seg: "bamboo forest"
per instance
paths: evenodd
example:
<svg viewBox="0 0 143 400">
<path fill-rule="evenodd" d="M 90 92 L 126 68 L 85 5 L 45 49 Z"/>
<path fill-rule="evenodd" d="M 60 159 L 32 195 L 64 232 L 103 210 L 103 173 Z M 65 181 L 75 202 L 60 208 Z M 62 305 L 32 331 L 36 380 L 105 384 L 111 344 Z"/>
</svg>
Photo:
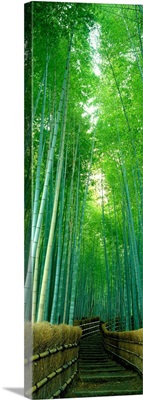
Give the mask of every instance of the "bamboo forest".
<svg viewBox="0 0 143 400">
<path fill-rule="evenodd" d="M 143 165 L 142 161 L 143 139 L 143 5 L 54 2 L 40 2 L 36 1 L 28 4 L 25 15 L 25 179 L 25 320 L 33 323 L 47 321 L 53 324 L 62 324 L 73 325 L 74 321 L 99 315 L 102 321 L 114 321 L 119 317 L 123 330 L 140 329 L 143 325 L 143 218 Z"/>
</svg>

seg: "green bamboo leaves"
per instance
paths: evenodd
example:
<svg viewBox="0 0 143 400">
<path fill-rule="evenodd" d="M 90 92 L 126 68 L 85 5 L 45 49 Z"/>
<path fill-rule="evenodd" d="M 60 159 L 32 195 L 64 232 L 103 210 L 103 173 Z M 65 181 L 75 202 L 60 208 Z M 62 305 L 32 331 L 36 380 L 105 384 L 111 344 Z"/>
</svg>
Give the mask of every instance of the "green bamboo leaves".
<svg viewBox="0 0 143 400">
<path fill-rule="evenodd" d="M 26 180 L 25 241 L 25 319 L 33 322 L 47 320 L 53 323 L 67 323 L 72 325 L 75 318 L 98 315 L 104 320 L 111 322 L 111 328 L 115 329 L 117 317 L 122 329 L 138 329 L 143 324 L 143 298 L 142 294 L 143 276 L 142 266 L 143 260 L 142 248 L 143 234 L 143 198 L 141 145 L 143 132 L 142 125 L 142 39 L 143 31 L 141 6 L 85 4 L 52 3 L 48 6 L 44 3 L 33 3 L 33 46 L 32 50 L 33 82 L 32 94 L 33 110 L 31 117 L 32 125 L 31 141 L 28 133 L 26 144 L 26 154 L 32 154 L 31 166 L 26 160 Z M 90 47 L 90 31 L 94 31 L 95 46 Z M 100 65 L 100 73 L 93 69 L 93 60 Z M 32 143 L 30 151 L 27 146 Z"/>
</svg>

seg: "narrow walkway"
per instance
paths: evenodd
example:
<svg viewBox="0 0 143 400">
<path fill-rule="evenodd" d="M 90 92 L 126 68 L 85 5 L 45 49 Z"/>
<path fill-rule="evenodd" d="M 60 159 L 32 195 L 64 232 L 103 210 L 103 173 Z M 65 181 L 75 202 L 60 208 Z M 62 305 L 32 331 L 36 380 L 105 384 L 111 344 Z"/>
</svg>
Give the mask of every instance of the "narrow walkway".
<svg viewBox="0 0 143 400">
<path fill-rule="evenodd" d="M 115 361 L 111 359 L 105 350 L 102 343 L 102 334 L 101 333 L 97 334 L 91 335 L 85 338 L 81 339 L 80 343 L 79 362 L 78 367 L 79 371 L 77 377 L 74 382 L 70 385 L 65 394 L 64 397 L 65 398 L 87 397 L 120 395 L 141 394 L 143 393 L 143 387 L 142 378 L 138 374 L 138 373 L 129 369 L 126 369 Z"/>
</svg>

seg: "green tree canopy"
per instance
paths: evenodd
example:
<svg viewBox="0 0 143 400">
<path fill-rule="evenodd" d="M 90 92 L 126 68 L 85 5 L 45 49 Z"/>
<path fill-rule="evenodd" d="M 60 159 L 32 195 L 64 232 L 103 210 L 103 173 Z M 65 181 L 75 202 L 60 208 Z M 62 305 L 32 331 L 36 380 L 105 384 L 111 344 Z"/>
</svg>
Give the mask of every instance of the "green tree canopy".
<svg viewBox="0 0 143 400">
<path fill-rule="evenodd" d="M 126 329 L 141 327 L 142 322 L 142 244 L 143 234 L 142 211 L 142 148 L 143 48 L 142 44 L 143 30 L 142 16 L 143 10 L 142 6 L 117 4 L 113 5 L 89 3 L 64 3 L 32 2 L 25 6 L 25 122 L 25 250 L 25 315 L 26 319 L 73 323 L 73 319 L 91 315 L 100 314 L 101 318 L 107 320 L 118 316 L 123 322 L 126 315 Z"/>
</svg>

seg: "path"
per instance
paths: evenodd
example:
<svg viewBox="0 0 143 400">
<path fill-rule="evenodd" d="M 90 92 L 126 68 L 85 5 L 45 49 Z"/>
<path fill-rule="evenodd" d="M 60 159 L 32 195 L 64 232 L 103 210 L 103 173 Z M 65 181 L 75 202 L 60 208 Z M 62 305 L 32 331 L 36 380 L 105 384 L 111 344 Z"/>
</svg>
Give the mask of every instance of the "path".
<svg viewBox="0 0 143 400">
<path fill-rule="evenodd" d="M 90 335 L 85 338 L 81 339 L 80 343 L 79 360 L 78 368 L 79 370 L 77 378 L 69 387 L 65 393 L 64 398 L 88 397 L 103 396 L 139 394 L 143 394 L 143 385 L 142 378 L 135 371 L 125 368 L 110 358 L 108 354 L 105 350 L 102 343 L 102 334 L 100 333 L 98 334 Z"/>
</svg>

